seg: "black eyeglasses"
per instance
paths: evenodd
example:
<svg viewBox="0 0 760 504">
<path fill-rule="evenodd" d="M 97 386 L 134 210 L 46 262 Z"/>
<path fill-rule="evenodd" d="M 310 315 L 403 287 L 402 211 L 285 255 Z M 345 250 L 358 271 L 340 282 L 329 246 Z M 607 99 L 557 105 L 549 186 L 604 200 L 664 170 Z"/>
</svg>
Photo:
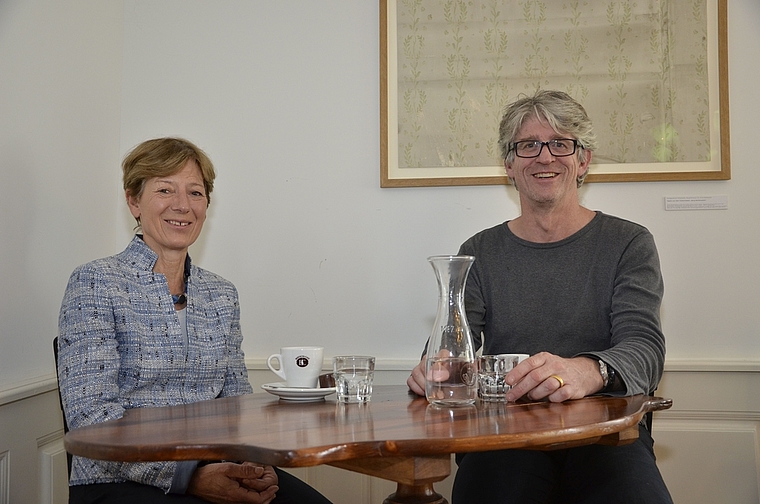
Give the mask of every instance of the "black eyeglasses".
<svg viewBox="0 0 760 504">
<path fill-rule="evenodd" d="M 554 139 L 549 141 L 544 142 L 536 140 L 526 140 L 513 143 L 508 151 L 514 151 L 517 157 L 526 158 L 534 158 L 540 156 L 545 145 L 548 148 L 551 155 L 555 157 L 563 157 L 572 155 L 576 152 L 578 145 L 578 141 L 574 139 Z"/>
</svg>

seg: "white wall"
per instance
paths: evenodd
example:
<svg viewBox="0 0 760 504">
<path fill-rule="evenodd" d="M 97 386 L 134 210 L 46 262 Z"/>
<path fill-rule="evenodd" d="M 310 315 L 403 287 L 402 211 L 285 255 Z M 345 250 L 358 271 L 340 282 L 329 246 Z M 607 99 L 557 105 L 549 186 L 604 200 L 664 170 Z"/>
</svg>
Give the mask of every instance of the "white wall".
<svg viewBox="0 0 760 504">
<path fill-rule="evenodd" d="M 241 293 L 246 352 L 257 384 L 266 380 L 269 372 L 260 370 L 263 358 L 285 343 L 322 342 L 328 356 L 343 351 L 376 354 L 381 366 L 403 370 L 414 362 L 430 329 L 436 305 L 435 280 L 425 258 L 431 254 L 455 252 L 461 242 L 476 231 L 518 215 L 514 191 L 505 187 L 379 189 L 378 9 L 377 0 L 231 0 L 92 1 L 1 0 L 0 15 L 0 247 L 0 421 L 19 427 L 17 407 L 55 390 L 50 342 L 56 332 L 58 308 L 68 275 L 77 264 L 124 249 L 133 228 L 120 191 L 119 162 L 128 149 L 148 136 L 185 135 L 207 149 L 220 173 L 205 231 L 191 253 L 199 264 L 234 280 Z M 693 490 L 693 474 L 711 473 L 689 449 L 706 445 L 720 429 L 727 446 L 746 446 L 740 457 L 710 449 L 716 463 L 737 459 L 746 470 L 715 491 L 738 489 L 756 503 L 760 414 L 755 390 L 760 363 L 759 264 L 755 257 L 760 241 L 760 169 L 756 167 L 760 102 L 757 98 L 760 5 L 754 0 L 731 0 L 729 7 L 729 47 L 732 180 L 720 182 L 589 184 L 583 191 L 585 205 L 640 222 L 655 232 L 666 283 L 663 317 L 668 348 L 663 394 L 675 398 L 675 411 L 662 414 L 656 428 L 661 464 L 669 485 L 683 496 Z M 664 212 L 664 196 L 728 194 L 728 211 Z M 33 450 L 53 444 L 58 423 L 41 425 L 28 444 Z M 8 453 L 26 433 L 0 429 L 0 452 Z M 16 495 L 29 495 L 22 484 L 14 482 Z M 40 419 L 36 406 L 28 406 L 26 415 Z M 26 466 L 13 473 L 28 481 Z"/>
<path fill-rule="evenodd" d="M 362 351 L 389 358 L 406 358 L 417 355 L 429 331 L 435 307 L 434 277 L 425 259 L 430 254 L 455 252 L 462 241 L 475 232 L 518 214 L 512 188 L 499 187 L 379 189 L 378 2 L 178 2 L 126 2 L 123 67 L 121 152 L 145 138 L 165 134 L 185 134 L 206 148 L 219 168 L 219 182 L 207 231 L 195 254 L 199 262 L 233 280 L 240 288 L 248 357 L 265 357 L 282 343 L 323 342 L 329 355 L 340 351 Z M 756 249 L 760 200 L 753 195 L 760 174 L 750 168 L 751 129 L 741 125 L 754 122 L 753 103 L 732 91 L 732 131 L 733 179 L 727 182 L 591 184 L 583 194 L 586 205 L 638 221 L 652 228 L 660 248 L 667 291 L 663 312 L 670 358 L 757 359 L 760 353 L 754 302 L 758 297 Z M 664 195 L 728 194 L 730 207 L 728 211 L 664 212 Z M 750 70 L 741 51 L 753 46 L 742 38 L 743 43 L 731 45 L 732 90 L 740 88 Z M 130 226 L 121 225 L 124 243 Z M 755 35 L 732 33 L 732 39 Z"/>
<path fill-rule="evenodd" d="M 472 187 L 379 189 L 378 8 L 377 1 L 209 1 L 187 0 L 100 2 L 3 1 L 0 8 L 0 160 L 3 176 L 0 271 L 5 288 L 0 290 L 0 386 L 52 372 L 48 343 L 56 331 L 57 311 L 68 274 L 77 264 L 123 249 L 133 228 L 120 191 L 119 162 L 124 153 L 141 140 L 157 135 L 185 135 L 206 149 L 218 167 L 218 181 L 204 234 L 192 251 L 196 262 L 235 281 L 241 295 L 247 357 L 260 360 L 283 344 L 324 342 L 327 354 L 358 351 L 389 359 L 416 358 L 429 332 L 436 305 L 435 281 L 426 256 L 455 252 L 462 241 L 475 232 L 519 213 L 512 187 Z M 667 288 L 662 312 L 670 360 L 689 359 L 760 360 L 758 329 L 758 228 L 760 170 L 755 169 L 755 123 L 760 107 L 754 95 L 760 69 L 752 62 L 760 37 L 754 27 L 760 9 L 753 0 L 736 0 L 729 7 L 732 181 L 589 184 L 583 194 L 585 205 L 643 223 L 655 232 Z M 663 196 L 728 194 L 728 211 L 665 212 Z"/>
<path fill-rule="evenodd" d="M 72 268 L 88 257 L 113 253 L 118 224 L 114 205 L 119 193 L 119 147 L 122 32 L 122 7 L 120 2 L 58 2 L 42 0 L 3 0 L 0 4 L 0 171 L 2 183 L 0 234 L 0 388 L 54 372 L 50 344 L 57 331 L 57 318 L 63 291 Z"/>
</svg>

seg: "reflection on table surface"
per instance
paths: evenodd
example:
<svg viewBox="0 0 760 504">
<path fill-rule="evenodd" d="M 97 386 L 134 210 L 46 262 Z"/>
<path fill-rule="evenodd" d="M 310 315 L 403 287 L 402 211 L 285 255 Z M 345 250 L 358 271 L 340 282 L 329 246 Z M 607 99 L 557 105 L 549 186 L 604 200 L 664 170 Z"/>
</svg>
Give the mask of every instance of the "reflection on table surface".
<svg viewBox="0 0 760 504">
<path fill-rule="evenodd" d="M 423 398 L 410 394 L 405 386 L 376 386 L 370 404 L 340 404 L 332 396 L 322 401 L 307 403 L 286 402 L 264 392 L 177 406 L 128 410 L 121 419 L 70 431 L 65 438 L 66 449 L 73 454 L 99 459 L 125 461 L 176 460 L 248 460 L 284 467 L 302 467 L 364 458 L 438 456 L 458 452 L 503 448 L 552 448 L 599 442 L 621 444 L 636 439 L 638 422 L 649 411 L 670 408 L 670 399 L 642 396 L 620 398 L 594 397 L 562 403 L 477 403 L 471 406 L 446 408 L 431 405 Z"/>
</svg>

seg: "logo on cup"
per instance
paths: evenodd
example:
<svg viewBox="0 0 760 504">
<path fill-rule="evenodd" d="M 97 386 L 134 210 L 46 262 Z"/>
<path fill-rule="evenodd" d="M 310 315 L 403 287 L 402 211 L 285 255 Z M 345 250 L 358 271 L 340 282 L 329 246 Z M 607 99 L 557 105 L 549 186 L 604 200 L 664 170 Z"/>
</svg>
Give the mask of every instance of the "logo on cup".
<svg viewBox="0 0 760 504">
<path fill-rule="evenodd" d="M 301 368 L 307 367 L 309 363 L 309 358 L 308 356 L 300 355 L 302 356 L 298 356 L 295 360 L 297 366 Z"/>
</svg>

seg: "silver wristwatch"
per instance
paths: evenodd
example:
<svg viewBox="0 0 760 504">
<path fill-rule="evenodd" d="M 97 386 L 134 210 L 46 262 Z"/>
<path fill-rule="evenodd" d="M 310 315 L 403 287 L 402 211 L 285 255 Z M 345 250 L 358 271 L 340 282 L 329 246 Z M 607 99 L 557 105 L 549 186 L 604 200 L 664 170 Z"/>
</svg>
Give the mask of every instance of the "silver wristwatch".
<svg viewBox="0 0 760 504">
<path fill-rule="evenodd" d="M 609 375 L 607 365 L 602 359 L 598 360 L 600 373 L 603 380 L 603 385 L 602 390 L 606 389 L 608 387 L 609 383 Z"/>
</svg>

